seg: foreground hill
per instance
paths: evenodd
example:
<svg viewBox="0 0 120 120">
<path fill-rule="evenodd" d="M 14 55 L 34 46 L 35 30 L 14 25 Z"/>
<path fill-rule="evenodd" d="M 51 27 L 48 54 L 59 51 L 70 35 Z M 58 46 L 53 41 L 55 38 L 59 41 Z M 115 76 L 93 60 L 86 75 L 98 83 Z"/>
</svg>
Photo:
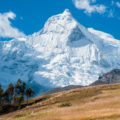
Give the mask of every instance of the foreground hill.
<svg viewBox="0 0 120 120">
<path fill-rule="evenodd" d="M 104 85 L 92 87 L 88 87 L 75 89 L 69 91 L 57 93 L 55 94 L 44 96 L 39 97 L 31 100 L 30 102 L 33 102 L 37 100 L 41 100 L 41 101 L 25 108 L 9 114 L 1 116 L 0 117 L 1 120 L 120 120 L 120 84 L 113 84 L 111 85 Z"/>
</svg>

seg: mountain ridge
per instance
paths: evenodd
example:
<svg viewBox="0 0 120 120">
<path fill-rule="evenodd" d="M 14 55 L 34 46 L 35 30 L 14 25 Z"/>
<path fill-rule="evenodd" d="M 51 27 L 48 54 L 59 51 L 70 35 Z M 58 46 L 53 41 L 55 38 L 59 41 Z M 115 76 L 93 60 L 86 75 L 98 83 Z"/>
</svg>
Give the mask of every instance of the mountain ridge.
<svg viewBox="0 0 120 120">
<path fill-rule="evenodd" d="M 46 89 L 58 87 L 62 87 L 70 85 L 80 85 L 85 86 L 90 84 L 97 80 L 100 75 L 109 71 L 115 68 L 120 68 L 120 61 L 119 54 L 120 49 L 119 44 L 120 46 L 120 41 L 116 40 L 109 36 L 103 36 L 104 38 L 99 37 L 100 32 L 92 29 L 87 29 L 76 21 L 72 16 L 69 10 L 65 10 L 62 14 L 60 14 L 50 17 L 45 24 L 43 29 L 38 32 L 24 38 L 15 39 L 10 41 L 0 41 L 0 55 L 1 53 L 0 59 L 1 63 L 0 68 L 0 75 L 1 73 L 0 81 L 5 88 L 9 82 L 15 82 L 19 78 L 27 82 L 35 88 L 41 89 L 41 86 Z"/>
</svg>

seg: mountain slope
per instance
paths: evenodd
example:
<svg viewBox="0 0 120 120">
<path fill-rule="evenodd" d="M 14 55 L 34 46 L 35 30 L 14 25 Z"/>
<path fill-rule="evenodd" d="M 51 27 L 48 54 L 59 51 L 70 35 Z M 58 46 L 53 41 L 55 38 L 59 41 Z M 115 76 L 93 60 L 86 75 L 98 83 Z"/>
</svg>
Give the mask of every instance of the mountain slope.
<svg viewBox="0 0 120 120">
<path fill-rule="evenodd" d="M 120 41 L 115 39 L 111 36 L 107 34 L 103 34 L 102 32 L 91 29 L 87 29 L 83 26 L 78 23 L 72 16 L 69 10 L 65 10 L 62 14 L 56 15 L 48 19 L 48 20 L 45 24 L 44 28 L 40 31 L 24 38 L 15 39 L 10 41 L 0 41 L 0 81 L 5 88 L 9 82 L 15 82 L 19 78 L 29 83 L 38 92 L 39 89 L 45 90 L 54 87 L 64 86 L 71 85 L 88 85 L 92 83 L 97 80 L 100 75 L 109 71 L 115 68 L 120 68 Z M 99 38 L 99 35 L 104 36 Z"/>
</svg>

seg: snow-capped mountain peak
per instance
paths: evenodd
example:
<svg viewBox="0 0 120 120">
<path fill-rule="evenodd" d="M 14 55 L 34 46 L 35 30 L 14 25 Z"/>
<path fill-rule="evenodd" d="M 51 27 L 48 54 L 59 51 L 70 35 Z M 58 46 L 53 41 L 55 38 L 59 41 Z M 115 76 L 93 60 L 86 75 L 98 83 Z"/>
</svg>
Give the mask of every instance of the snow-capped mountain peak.
<svg viewBox="0 0 120 120">
<path fill-rule="evenodd" d="M 38 32 L 24 38 L 15 39 L 10 41 L 0 41 L 0 62 L 1 60 L 0 69 L 0 82 L 6 87 L 9 82 L 14 82 L 19 78 L 26 80 L 29 84 L 35 88 L 43 87 L 45 88 L 61 86 L 72 85 L 88 85 L 97 80 L 100 75 L 111 70 L 115 68 L 120 68 L 120 41 L 115 39 L 109 35 L 93 29 L 87 29 L 76 21 L 72 16 L 72 15 L 67 8 L 63 13 L 50 17 L 45 24 L 43 29 Z"/>
<path fill-rule="evenodd" d="M 67 9 L 61 14 L 60 14 L 50 17 L 46 23 L 43 29 L 44 31 L 45 33 L 45 31 L 48 32 L 60 32 L 64 31 L 64 29 L 70 30 L 71 29 L 76 25 L 76 23 L 71 14 L 69 10 Z"/>
<path fill-rule="evenodd" d="M 63 13 L 65 15 L 72 15 L 70 11 L 68 10 L 70 9 L 65 9 Z"/>
</svg>

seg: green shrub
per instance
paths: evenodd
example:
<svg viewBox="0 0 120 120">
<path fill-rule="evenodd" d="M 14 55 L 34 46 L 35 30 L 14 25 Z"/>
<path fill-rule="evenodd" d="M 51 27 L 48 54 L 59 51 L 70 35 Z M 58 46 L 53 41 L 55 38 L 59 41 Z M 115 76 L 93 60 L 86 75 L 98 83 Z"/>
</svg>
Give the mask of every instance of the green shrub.
<svg viewBox="0 0 120 120">
<path fill-rule="evenodd" d="M 14 118 L 18 118 L 23 117 L 26 115 L 24 114 L 18 114 L 14 116 L 16 117 Z"/>
<path fill-rule="evenodd" d="M 58 106 L 60 107 L 69 107 L 73 104 L 69 103 L 63 103 Z"/>
</svg>

